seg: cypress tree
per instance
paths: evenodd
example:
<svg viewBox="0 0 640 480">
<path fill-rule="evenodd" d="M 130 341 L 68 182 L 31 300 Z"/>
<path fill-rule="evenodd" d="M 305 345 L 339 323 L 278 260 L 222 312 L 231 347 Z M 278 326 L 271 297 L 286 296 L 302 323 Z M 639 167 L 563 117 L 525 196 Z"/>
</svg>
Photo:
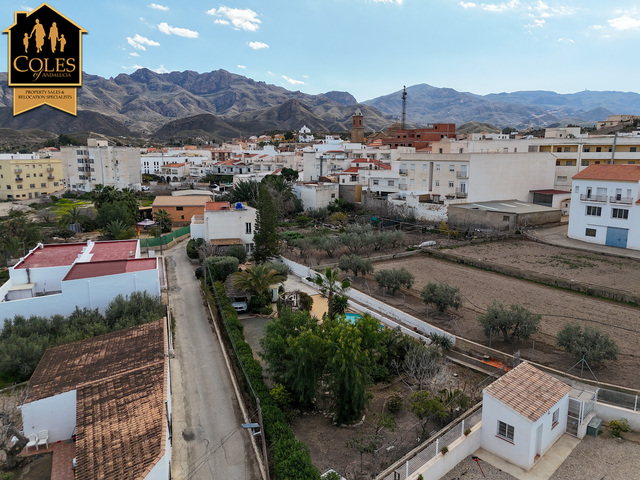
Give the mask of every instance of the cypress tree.
<svg viewBox="0 0 640 480">
<path fill-rule="evenodd" d="M 259 189 L 257 208 L 257 214 L 256 231 L 254 235 L 254 247 L 253 256 L 256 263 L 262 263 L 271 258 L 278 256 L 280 252 L 280 248 L 279 239 L 277 231 L 277 218 L 273 200 L 266 185 L 262 184 Z"/>
</svg>

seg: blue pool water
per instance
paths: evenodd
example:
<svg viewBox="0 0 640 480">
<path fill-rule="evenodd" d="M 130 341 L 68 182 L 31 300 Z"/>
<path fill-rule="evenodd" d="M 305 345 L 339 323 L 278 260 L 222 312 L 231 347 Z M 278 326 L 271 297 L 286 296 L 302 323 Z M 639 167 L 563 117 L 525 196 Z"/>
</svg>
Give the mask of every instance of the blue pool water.
<svg viewBox="0 0 640 480">
<path fill-rule="evenodd" d="M 345 313 L 345 316 L 348 321 L 353 324 L 357 320 L 363 316 L 361 314 L 351 313 Z"/>
</svg>

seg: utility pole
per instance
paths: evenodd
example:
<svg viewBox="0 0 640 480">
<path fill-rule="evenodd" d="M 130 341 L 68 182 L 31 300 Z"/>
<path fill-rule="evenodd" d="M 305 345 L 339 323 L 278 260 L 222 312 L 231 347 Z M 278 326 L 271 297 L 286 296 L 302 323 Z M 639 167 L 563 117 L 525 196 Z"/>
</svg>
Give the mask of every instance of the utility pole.
<svg viewBox="0 0 640 480">
<path fill-rule="evenodd" d="M 616 149 L 617 137 L 618 132 L 615 132 L 614 134 L 614 138 L 612 148 L 612 153 L 611 157 L 610 164 L 614 164 L 615 150 Z"/>
<path fill-rule="evenodd" d="M 406 119 L 406 99 L 407 97 L 406 86 L 403 86 L 402 101 L 402 118 L 401 125 L 403 130 L 405 129 Z"/>
</svg>

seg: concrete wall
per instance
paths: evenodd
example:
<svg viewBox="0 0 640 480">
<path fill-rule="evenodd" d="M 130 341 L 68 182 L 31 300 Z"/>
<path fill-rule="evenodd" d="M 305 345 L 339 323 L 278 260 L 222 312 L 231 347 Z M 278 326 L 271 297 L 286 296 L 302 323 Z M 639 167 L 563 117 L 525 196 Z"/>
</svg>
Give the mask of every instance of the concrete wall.
<svg viewBox="0 0 640 480">
<path fill-rule="evenodd" d="M 45 291 L 61 291 L 62 279 L 66 276 L 72 265 L 63 265 L 65 266 L 37 268 L 31 269 L 24 268 L 10 269 L 10 276 L 14 285 L 30 283 L 36 283 L 36 293 L 42 293 Z"/>
<path fill-rule="evenodd" d="M 561 220 L 561 210 L 552 210 L 530 213 L 515 213 L 476 209 L 461 208 L 454 205 L 450 205 L 448 211 L 448 221 L 449 225 L 461 229 L 475 228 L 478 229 L 485 229 L 489 228 L 493 230 L 515 232 L 520 225 L 534 226 L 559 223 Z"/>
<path fill-rule="evenodd" d="M 25 404 L 21 407 L 24 435 L 36 434 L 41 430 L 49 430 L 49 444 L 53 443 L 57 441 L 70 439 L 74 432 L 76 424 L 76 390 L 72 390 L 64 393 Z"/>
<path fill-rule="evenodd" d="M 465 458 L 471 455 L 480 448 L 482 422 L 473 427 L 469 435 L 460 437 L 448 446 L 448 452 L 444 455 L 439 452 L 435 457 L 408 477 L 407 480 L 417 480 L 420 474 L 424 479 L 437 480 L 444 476 Z"/>
<path fill-rule="evenodd" d="M 253 242 L 253 238 L 256 228 L 256 224 L 257 210 L 251 207 L 245 207 L 242 209 L 236 209 L 232 205 L 230 210 L 205 211 L 204 216 L 204 237 L 207 242 L 216 239 L 220 239 L 239 238 L 245 246 Z M 246 223 L 251 223 L 251 231 L 247 234 Z"/>
<path fill-rule="evenodd" d="M 632 430 L 636 432 L 640 431 L 640 412 L 635 412 L 631 410 L 607 404 L 599 403 L 597 402 L 595 406 L 595 412 L 597 417 L 602 419 L 604 422 L 608 423 L 613 420 L 619 420 L 623 418 L 627 419 Z"/>
</svg>

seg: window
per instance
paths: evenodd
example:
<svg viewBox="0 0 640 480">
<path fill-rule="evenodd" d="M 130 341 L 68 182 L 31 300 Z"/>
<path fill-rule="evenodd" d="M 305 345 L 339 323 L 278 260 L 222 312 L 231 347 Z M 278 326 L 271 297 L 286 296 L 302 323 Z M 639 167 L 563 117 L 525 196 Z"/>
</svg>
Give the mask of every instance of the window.
<svg viewBox="0 0 640 480">
<path fill-rule="evenodd" d="M 184 215 L 181 215 L 181 220 L 184 220 Z"/>
<path fill-rule="evenodd" d="M 30 184 L 30 188 L 35 188 L 35 184 Z"/>
<path fill-rule="evenodd" d="M 574 165 L 574 161 L 572 160 L 567 160 L 566 162 L 566 166 L 572 166 Z"/>
<path fill-rule="evenodd" d="M 514 427 L 505 423 L 501 421 L 498 421 L 498 429 L 497 436 L 506 440 L 513 443 L 514 439 Z"/>
<path fill-rule="evenodd" d="M 182 206 L 177 206 L 176 209 L 178 211 L 183 211 L 184 207 Z"/>
<path fill-rule="evenodd" d="M 636 148 L 638 147 L 632 146 L 629 151 L 632 152 L 636 152 Z"/>
<path fill-rule="evenodd" d="M 377 179 L 373 179 L 373 185 L 379 185 L 379 180 Z"/>
<path fill-rule="evenodd" d="M 332 193 L 331 196 L 332 199 L 334 199 L 336 195 L 335 193 Z"/>
<path fill-rule="evenodd" d="M 415 171 L 415 164 L 411 163 L 413 164 L 410 164 L 410 169 L 413 171 Z"/>
<path fill-rule="evenodd" d="M 579 186 L 576 185 L 574 191 L 575 193 L 579 193 Z"/>
<path fill-rule="evenodd" d="M 557 178 L 557 182 L 566 182 L 567 180 L 567 176 L 558 176 Z"/>
<path fill-rule="evenodd" d="M 601 216 L 601 213 L 602 207 L 598 206 L 587 206 L 586 209 L 586 215 L 591 216 Z"/>
<path fill-rule="evenodd" d="M 439 153 L 442 154 L 443 152 L 443 148 L 439 148 Z"/>
<path fill-rule="evenodd" d="M 570 152 L 570 147 L 564 147 L 564 152 Z"/>
<path fill-rule="evenodd" d="M 46 187 L 46 183 L 41 183 L 41 187 L 44 188 Z"/>
<path fill-rule="evenodd" d="M 459 148 L 459 153 L 463 153 L 463 148 Z"/>
<path fill-rule="evenodd" d="M 21 185 L 17 185 L 17 189 L 21 189 L 24 187 Z"/>
<path fill-rule="evenodd" d="M 394 186 L 395 183 L 394 180 L 389 180 L 388 182 L 388 186 Z"/>
<path fill-rule="evenodd" d="M 583 147 L 583 152 L 588 153 L 590 152 L 590 147 Z"/>
<path fill-rule="evenodd" d="M 436 166 L 436 171 L 440 171 L 440 164 L 436 164 L 435 168 Z"/>
<path fill-rule="evenodd" d="M 613 208 L 612 211 L 612 218 L 623 219 L 628 219 L 628 215 L 629 211 L 628 209 Z"/>
<path fill-rule="evenodd" d="M 596 229 L 592 228 L 586 228 L 585 232 L 585 236 L 592 237 L 596 237 Z"/>
<path fill-rule="evenodd" d="M 602 148 L 600 147 L 596 147 L 596 152 L 601 152 L 602 150 Z"/>
<path fill-rule="evenodd" d="M 455 171 L 455 165 L 449 165 L 449 171 L 451 172 Z"/>
<path fill-rule="evenodd" d="M 439 187 L 439 180 L 435 180 L 435 186 L 438 187 Z"/>
<path fill-rule="evenodd" d="M 581 166 L 589 166 L 589 161 L 587 160 L 582 160 L 581 162 Z"/>
<path fill-rule="evenodd" d="M 503 222 L 509 222 L 509 215 L 505 215 L 504 217 L 503 215 Z"/>
<path fill-rule="evenodd" d="M 245 233 L 247 234 L 251 234 L 252 232 L 252 224 L 250 222 L 246 222 L 248 223 L 245 223 Z"/>
<path fill-rule="evenodd" d="M 454 183 L 455 182 L 452 181 L 448 182 L 448 184 L 449 188 L 453 188 L 454 187 Z"/>
<path fill-rule="evenodd" d="M 552 415 L 552 428 L 556 426 L 558 424 L 559 420 L 559 408 L 555 410 Z"/>
</svg>

